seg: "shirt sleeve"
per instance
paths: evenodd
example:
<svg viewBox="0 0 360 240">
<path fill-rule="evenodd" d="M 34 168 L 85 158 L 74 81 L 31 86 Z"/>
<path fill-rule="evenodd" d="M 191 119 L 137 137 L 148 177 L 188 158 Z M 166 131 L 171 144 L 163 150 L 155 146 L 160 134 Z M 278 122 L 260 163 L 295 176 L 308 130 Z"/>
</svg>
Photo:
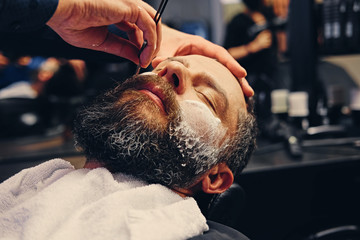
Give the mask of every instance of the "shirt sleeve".
<svg viewBox="0 0 360 240">
<path fill-rule="evenodd" d="M 26 32 L 33 31 L 39 29 L 45 25 L 46 23 L 54 13 L 56 9 L 58 4 L 58 0 L 0 0 L 0 32 Z"/>
</svg>

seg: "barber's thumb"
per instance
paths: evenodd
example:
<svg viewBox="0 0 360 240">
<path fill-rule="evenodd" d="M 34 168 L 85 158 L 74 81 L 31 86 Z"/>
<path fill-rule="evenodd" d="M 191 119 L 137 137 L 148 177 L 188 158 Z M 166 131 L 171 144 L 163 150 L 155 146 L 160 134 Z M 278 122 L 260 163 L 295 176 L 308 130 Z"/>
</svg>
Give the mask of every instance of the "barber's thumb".
<svg viewBox="0 0 360 240">
<path fill-rule="evenodd" d="M 162 57 L 157 57 L 153 59 L 152 63 L 152 67 L 154 68 L 158 67 L 156 66 L 158 65 L 163 61 L 167 59 L 167 57 L 161 56 Z"/>
</svg>

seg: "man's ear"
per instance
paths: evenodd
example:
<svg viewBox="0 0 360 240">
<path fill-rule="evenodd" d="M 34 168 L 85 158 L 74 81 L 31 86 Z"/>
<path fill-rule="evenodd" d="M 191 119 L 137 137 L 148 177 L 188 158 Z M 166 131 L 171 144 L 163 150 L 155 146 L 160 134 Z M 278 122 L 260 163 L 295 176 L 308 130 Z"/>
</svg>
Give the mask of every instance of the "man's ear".
<svg viewBox="0 0 360 240">
<path fill-rule="evenodd" d="M 213 167 L 202 177 L 201 181 L 202 191 L 209 194 L 216 194 L 221 193 L 227 190 L 232 184 L 234 180 L 234 177 L 232 172 L 229 168 L 226 163 L 219 163 Z"/>
</svg>

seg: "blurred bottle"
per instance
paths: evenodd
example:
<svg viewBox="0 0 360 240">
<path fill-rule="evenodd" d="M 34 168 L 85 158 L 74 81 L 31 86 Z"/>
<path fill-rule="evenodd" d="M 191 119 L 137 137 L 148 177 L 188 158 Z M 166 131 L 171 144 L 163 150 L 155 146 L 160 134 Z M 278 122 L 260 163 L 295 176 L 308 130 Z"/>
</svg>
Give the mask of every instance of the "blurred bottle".
<svg viewBox="0 0 360 240">
<path fill-rule="evenodd" d="M 286 89 L 278 89 L 271 92 L 271 111 L 273 114 L 276 124 L 273 128 L 275 134 L 283 141 L 288 152 L 292 157 L 297 158 L 302 157 L 302 145 L 301 147 L 302 135 L 301 131 L 297 127 L 297 122 L 294 126 L 292 120 L 290 120 L 288 110 L 289 112 L 289 104 L 288 106 L 289 98 L 289 91 Z"/>
<path fill-rule="evenodd" d="M 298 129 L 303 130 L 305 131 L 309 126 L 309 122 L 308 117 L 309 119 L 308 93 L 304 91 L 300 91 L 298 92 L 293 92 L 289 93 L 288 101 L 289 107 L 288 113 L 289 117 L 289 122 Z"/>
<path fill-rule="evenodd" d="M 360 0 L 348 0 L 347 3 L 347 12 L 346 16 L 345 33 L 345 40 L 348 52 L 349 51 L 360 50 Z"/>
<path fill-rule="evenodd" d="M 323 0 L 323 9 L 322 13 L 323 23 L 323 33 L 324 49 L 326 53 L 348 53 L 355 50 L 360 50 L 360 0 Z"/>
<path fill-rule="evenodd" d="M 350 99 L 350 106 L 353 123 L 355 126 L 360 127 L 360 89 L 356 88 L 358 89 L 353 89 L 351 90 Z"/>
<path fill-rule="evenodd" d="M 333 125 L 338 124 L 339 124 L 342 116 L 342 108 L 344 107 L 345 103 L 345 91 L 343 87 L 339 85 L 331 85 L 327 87 L 327 116 L 329 120 L 329 124 Z"/>
<path fill-rule="evenodd" d="M 276 89 L 271 92 L 271 112 L 279 118 L 279 120 L 287 121 L 288 119 L 288 101 L 289 91 L 286 89 Z"/>
<path fill-rule="evenodd" d="M 324 50 L 327 52 L 331 52 L 332 46 L 332 31 L 333 25 L 332 27 L 333 10 L 332 5 L 333 0 L 324 0 L 323 3 L 323 24 Z"/>
<path fill-rule="evenodd" d="M 333 11 L 332 22 L 332 39 L 333 43 L 332 50 L 336 53 L 343 51 L 344 47 L 344 33 L 346 17 L 346 0 L 333 0 L 332 11 Z"/>
</svg>

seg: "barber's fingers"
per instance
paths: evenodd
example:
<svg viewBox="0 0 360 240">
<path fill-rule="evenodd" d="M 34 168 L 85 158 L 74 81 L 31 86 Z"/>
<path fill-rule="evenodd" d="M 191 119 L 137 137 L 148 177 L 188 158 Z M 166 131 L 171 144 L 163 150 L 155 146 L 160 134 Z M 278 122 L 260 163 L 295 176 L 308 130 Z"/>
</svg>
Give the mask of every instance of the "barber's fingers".
<svg viewBox="0 0 360 240">
<path fill-rule="evenodd" d="M 241 79 L 240 80 L 240 84 L 243 91 L 244 95 L 248 97 L 252 97 L 254 95 L 254 91 L 250 85 L 249 85 L 248 81 L 244 78 L 243 78 Z"/>
<path fill-rule="evenodd" d="M 237 77 L 238 76 L 243 73 L 243 71 L 239 69 L 242 68 L 238 62 L 234 60 L 235 61 L 229 61 L 226 65 L 226 66 L 238 79 L 243 91 L 244 95 L 248 97 L 252 97 L 254 95 L 254 91 L 252 87 L 249 84 L 245 77 L 245 76 L 241 78 Z M 238 72 L 238 74 L 235 73 Z"/>
<path fill-rule="evenodd" d="M 110 33 L 106 32 L 106 39 L 99 46 L 91 46 L 91 49 L 107 52 L 130 60 L 136 64 L 139 64 L 139 51 L 145 39 L 148 42 L 146 47 L 140 55 L 141 66 L 146 67 L 149 65 L 154 56 L 158 53 L 162 35 L 161 25 L 160 23 L 157 27 L 153 19 L 156 13 L 156 11 L 150 6 L 145 3 L 141 3 L 141 5 L 137 5 L 135 12 L 137 13 L 130 17 L 125 17 L 122 22 L 115 23 L 115 26 L 127 33 L 129 40 L 125 40 Z M 101 27 L 96 29 L 101 33 L 97 36 L 105 36 Z"/>
<path fill-rule="evenodd" d="M 248 97 L 252 97 L 254 95 L 254 91 L 245 78 L 245 77 L 239 79 L 239 82 L 242 88 L 244 95 Z M 154 69 L 155 68 L 163 61 L 167 59 L 167 57 L 157 57 L 152 61 L 152 65 Z M 234 63 L 230 62 L 227 67 L 230 69 L 230 68 L 235 69 L 235 72 L 237 68 L 238 70 L 239 65 L 236 61 L 235 65 Z M 240 70 L 241 75 L 242 74 L 242 70 Z M 234 64 L 233 66 L 230 65 Z M 235 75 L 234 72 L 233 74 Z"/>
<path fill-rule="evenodd" d="M 240 66 L 240 65 L 234 58 L 233 60 L 229 59 L 225 65 L 237 78 L 238 79 L 243 91 L 244 95 L 248 97 L 252 97 L 254 95 L 254 91 L 245 78 L 246 74 L 246 70 L 245 73 L 245 75 L 243 75 L 244 68 Z M 239 76 L 243 76 L 244 77 L 239 77 Z"/>
<path fill-rule="evenodd" d="M 113 34 L 109 34 L 107 40 L 102 47 L 103 49 L 102 51 L 116 55 L 127 59 L 135 63 L 138 63 L 139 59 L 138 57 L 138 53 L 139 51 L 137 46 L 136 46 L 131 42 L 125 39 L 119 37 Z"/>
<path fill-rule="evenodd" d="M 161 32 L 161 25 L 158 25 L 157 28 L 158 28 L 157 32 L 159 33 L 157 37 L 157 41 L 156 42 L 148 41 L 144 34 L 143 39 L 146 40 L 147 40 L 147 45 L 140 55 L 140 59 L 141 65 L 144 69 L 145 68 L 150 64 L 152 60 L 158 53 L 160 49 L 162 35 Z"/>
<path fill-rule="evenodd" d="M 114 25 L 121 30 L 127 33 L 129 41 L 134 45 L 138 47 L 137 53 L 137 57 L 145 39 L 147 41 L 147 45 L 140 56 L 141 67 L 147 67 L 150 63 L 153 58 L 158 53 L 162 38 L 161 20 L 157 26 L 155 25 L 154 19 L 156 12 L 151 6 L 144 2 L 140 1 L 136 8 L 137 15 L 130 17 L 125 17 L 123 21 L 117 23 Z M 107 49 L 107 52 L 130 59 L 134 59 L 132 56 L 126 57 L 128 56 L 118 55 L 122 51 L 111 48 L 112 49 Z M 124 45 L 126 46 L 118 46 L 123 50 L 130 48 L 132 51 L 132 46 Z M 117 38 L 120 45 L 124 43 L 123 39 Z M 138 56 L 133 62 L 137 64 L 139 63 Z M 117 44 L 112 43 L 113 48 Z M 116 37 L 115 40 L 116 43 Z"/>
<path fill-rule="evenodd" d="M 142 34 L 142 39 L 139 39 L 137 32 L 131 33 L 130 42 L 137 46 L 137 52 L 139 52 L 140 46 L 145 39 L 148 43 L 141 57 L 142 66 L 148 65 L 153 57 L 158 53 L 157 47 L 161 42 L 161 25 L 157 26 L 153 19 L 157 11 L 141 0 L 104 0 L 100 1 L 88 0 L 64 0 L 59 2 L 57 9 L 53 15 L 47 23 L 51 28 L 55 31 L 67 42 L 72 45 L 79 47 L 98 50 L 102 49 L 109 53 L 121 56 L 118 52 L 123 53 L 125 49 L 133 49 L 129 45 L 121 46 L 125 41 L 119 38 L 111 37 L 111 44 L 106 43 L 108 36 L 112 35 L 107 30 L 107 26 L 114 24 L 126 23 L 130 25 L 134 24 Z M 135 59 L 131 56 L 127 59 L 133 59 L 134 63 L 138 63 L 139 59 Z M 123 50 L 117 50 L 115 46 L 119 48 Z M 103 48 L 106 44 L 107 48 Z"/>
<path fill-rule="evenodd" d="M 152 67 L 155 68 L 163 61 L 167 59 L 169 57 L 162 56 L 158 56 L 160 57 L 155 57 L 157 58 L 153 59 L 152 63 Z"/>
<path fill-rule="evenodd" d="M 189 55 L 192 54 L 196 54 L 205 56 L 216 59 L 228 68 L 239 80 L 244 78 L 247 74 L 245 69 L 232 57 L 226 49 L 207 40 L 199 36 L 192 35 L 188 34 L 163 26 L 163 36 L 165 40 L 162 44 L 158 57 L 153 60 L 152 64 L 154 68 L 162 61 L 168 57 Z M 245 87 L 244 92 L 248 97 L 252 96 L 254 92 L 247 82 L 244 82 L 243 86 Z"/>
<path fill-rule="evenodd" d="M 189 44 L 185 47 L 179 49 L 176 55 L 180 55 L 197 54 L 206 56 L 211 58 L 215 58 L 229 69 L 236 77 L 240 79 L 245 77 L 247 73 L 245 69 L 239 65 L 235 59 L 230 55 L 226 49 L 222 47 L 211 42 L 207 41 L 200 37 L 194 36 Z"/>
<path fill-rule="evenodd" d="M 197 54 L 206 56 L 211 58 L 215 58 L 229 69 L 239 80 L 243 79 L 242 87 L 244 94 L 248 97 L 255 95 L 253 90 L 245 79 L 246 74 L 247 75 L 246 71 L 229 53 L 226 49 L 218 45 L 212 43 L 208 41 L 204 41 L 203 38 L 195 36 L 191 44 L 179 51 L 178 51 L 176 55 L 180 55 Z M 195 41 L 199 41 L 198 45 Z"/>
<path fill-rule="evenodd" d="M 143 41 L 143 34 L 141 30 L 134 24 L 129 23 L 125 22 L 121 22 L 123 23 L 119 23 L 115 24 L 116 27 L 127 34 L 129 41 L 131 42 L 140 49 L 142 45 Z"/>
<path fill-rule="evenodd" d="M 136 26 L 143 32 L 143 39 L 147 41 L 147 45 L 141 54 L 140 59 L 142 67 L 147 67 L 151 62 L 154 56 L 158 53 L 162 38 L 162 25 L 160 20 L 156 26 L 154 19 L 156 12 L 151 6 L 144 2 L 143 3 L 140 8 L 139 16 L 143 14 L 148 14 L 151 18 L 150 23 L 148 18 L 146 18 L 146 21 L 143 21 L 139 18 L 139 20 L 135 22 Z"/>
<path fill-rule="evenodd" d="M 137 64 L 139 60 L 138 57 L 138 46 L 129 40 L 120 37 L 112 33 L 108 32 L 107 27 L 103 28 L 94 28 L 88 29 L 81 33 L 82 38 L 86 39 L 90 42 L 96 42 L 95 40 L 91 40 L 93 36 L 103 36 L 101 41 L 97 40 L 97 44 L 92 44 L 87 48 L 98 51 L 101 51 L 119 56 L 127 59 Z"/>
</svg>

